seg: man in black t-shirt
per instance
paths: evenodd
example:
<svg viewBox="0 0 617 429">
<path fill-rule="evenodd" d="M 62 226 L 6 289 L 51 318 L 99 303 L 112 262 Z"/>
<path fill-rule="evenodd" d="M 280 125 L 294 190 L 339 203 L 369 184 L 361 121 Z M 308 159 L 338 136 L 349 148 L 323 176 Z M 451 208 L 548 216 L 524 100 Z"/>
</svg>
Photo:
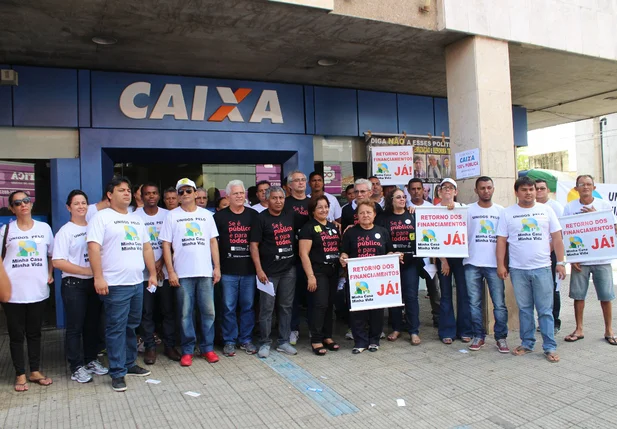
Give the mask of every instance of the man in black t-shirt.
<svg viewBox="0 0 617 429">
<path fill-rule="evenodd" d="M 231 180 L 226 187 L 227 198 L 230 202 L 230 206 L 215 213 L 214 217 L 219 234 L 219 245 L 221 265 L 222 304 L 222 335 L 224 343 L 223 353 L 227 356 L 235 356 L 236 342 L 248 354 L 254 354 L 258 351 L 252 342 L 252 333 L 255 322 L 253 305 L 256 285 L 255 268 L 250 253 L 250 233 L 252 225 L 257 217 L 257 211 L 244 206 L 245 196 L 245 190 L 243 182 L 239 180 Z M 240 326 L 238 326 L 236 312 L 238 305 L 240 312 Z"/>
<path fill-rule="evenodd" d="M 293 212 L 284 211 L 285 195 L 283 188 L 272 186 L 267 190 L 268 209 L 258 215 L 251 229 L 250 240 L 250 253 L 255 266 L 257 277 L 262 284 L 272 283 L 276 298 L 268 293 L 260 290 L 260 309 L 259 320 L 261 340 L 261 346 L 258 353 L 259 358 L 268 358 L 272 342 L 270 338 L 273 313 L 276 299 L 278 299 L 278 327 L 279 335 L 277 351 L 293 355 L 297 354 L 296 349 L 289 343 L 292 307 L 295 291 L 296 272 L 294 247 L 295 235 Z"/>
<path fill-rule="evenodd" d="M 349 225 L 353 226 L 358 223 L 357 212 L 357 205 L 358 201 L 371 199 L 373 183 L 366 179 L 359 179 L 355 181 L 354 188 L 355 200 L 343 207 L 341 220 L 342 232 L 343 234 Z M 378 215 L 383 211 L 380 205 L 376 203 L 376 214 Z"/>
</svg>

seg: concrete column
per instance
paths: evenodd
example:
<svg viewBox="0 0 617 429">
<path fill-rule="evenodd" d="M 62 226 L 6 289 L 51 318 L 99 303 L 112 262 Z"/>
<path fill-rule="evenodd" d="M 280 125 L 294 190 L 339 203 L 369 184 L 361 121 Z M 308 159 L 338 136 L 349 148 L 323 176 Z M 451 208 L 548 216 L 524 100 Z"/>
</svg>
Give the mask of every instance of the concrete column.
<svg viewBox="0 0 617 429">
<path fill-rule="evenodd" d="M 495 187 L 494 202 L 506 206 L 515 203 L 513 186 L 516 175 L 516 167 L 513 134 L 511 90 L 508 43 L 480 36 L 471 36 L 445 47 L 448 106 L 451 146 L 453 154 L 469 149 L 480 148 L 481 174 L 492 177 Z M 518 311 L 510 281 L 506 285 L 506 298 L 509 314 L 509 324 L 511 328 L 518 329 Z M 473 188 L 476 178 L 459 181 L 459 201 L 466 203 L 477 201 Z M 492 304 L 487 306 L 486 320 L 487 328 L 493 326 Z"/>
</svg>

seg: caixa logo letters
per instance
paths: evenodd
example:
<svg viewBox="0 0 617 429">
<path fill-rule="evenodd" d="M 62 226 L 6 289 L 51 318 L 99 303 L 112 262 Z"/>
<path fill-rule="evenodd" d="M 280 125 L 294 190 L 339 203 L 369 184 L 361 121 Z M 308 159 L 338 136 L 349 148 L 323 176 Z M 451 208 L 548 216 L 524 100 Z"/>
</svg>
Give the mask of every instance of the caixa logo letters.
<svg viewBox="0 0 617 429">
<path fill-rule="evenodd" d="M 124 115 L 132 119 L 143 119 L 160 120 L 168 115 L 178 120 L 221 122 L 227 119 L 232 122 L 246 122 L 237 106 L 246 99 L 253 90 L 248 88 L 239 88 L 234 91 L 228 87 L 215 87 L 222 102 L 215 112 L 206 119 L 205 114 L 209 86 L 194 86 L 191 112 L 188 112 L 181 84 L 166 84 L 156 100 L 154 106 L 148 114 L 151 102 L 151 84 L 147 82 L 136 82 L 127 86 L 120 95 L 119 106 Z M 259 123 L 266 119 L 275 124 L 284 124 L 283 118 L 277 90 L 262 90 L 247 122 L 254 123 Z M 137 106 L 136 98 L 140 95 L 145 95 L 149 100 L 149 104 Z"/>
</svg>

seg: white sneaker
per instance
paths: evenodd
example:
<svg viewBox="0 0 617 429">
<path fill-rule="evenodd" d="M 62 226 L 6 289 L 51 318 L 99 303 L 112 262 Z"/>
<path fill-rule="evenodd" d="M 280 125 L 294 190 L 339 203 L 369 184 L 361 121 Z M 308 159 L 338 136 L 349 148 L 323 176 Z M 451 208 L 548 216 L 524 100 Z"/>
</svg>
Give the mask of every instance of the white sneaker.
<svg viewBox="0 0 617 429">
<path fill-rule="evenodd" d="M 258 357 L 261 358 L 268 358 L 270 353 L 270 345 L 268 344 L 262 344 L 258 352 Z"/>
<path fill-rule="evenodd" d="M 104 367 L 98 360 L 94 360 L 92 361 L 86 365 L 85 370 L 90 374 L 102 375 L 106 375 L 108 372 L 108 368 Z"/>
<path fill-rule="evenodd" d="M 297 351 L 293 346 L 288 343 L 278 345 L 276 350 L 283 353 L 290 355 L 296 355 Z"/>
<path fill-rule="evenodd" d="M 289 342 L 290 344 L 295 346 L 296 345 L 299 338 L 299 331 L 291 331 Z"/>
<path fill-rule="evenodd" d="M 92 377 L 84 367 L 79 367 L 76 371 L 72 373 L 71 378 L 71 380 L 76 381 L 79 383 L 87 383 L 92 381 Z"/>
<path fill-rule="evenodd" d="M 384 333 L 383 330 L 380 336 L 380 339 L 385 339 L 386 337 L 385 331 Z"/>
<path fill-rule="evenodd" d="M 348 329 L 345 335 L 345 339 L 349 340 L 353 340 L 354 339 L 353 335 L 351 331 L 351 329 Z"/>
</svg>

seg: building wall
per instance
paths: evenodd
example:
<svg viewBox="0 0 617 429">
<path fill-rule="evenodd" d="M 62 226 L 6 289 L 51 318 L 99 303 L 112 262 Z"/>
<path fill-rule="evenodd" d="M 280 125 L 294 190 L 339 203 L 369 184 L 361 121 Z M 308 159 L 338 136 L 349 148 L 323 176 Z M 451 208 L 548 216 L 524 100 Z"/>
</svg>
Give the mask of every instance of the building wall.
<svg viewBox="0 0 617 429">
<path fill-rule="evenodd" d="M 597 123 L 598 145 L 600 140 L 604 141 L 603 142 L 605 183 L 617 184 L 617 114 L 610 114 L 596 119 Z M 600 137 L 600 121 L 602 118 L 606 118 L 606 125 L 603 126 L 602 135 L 602 140 Z"/>
</svg>

